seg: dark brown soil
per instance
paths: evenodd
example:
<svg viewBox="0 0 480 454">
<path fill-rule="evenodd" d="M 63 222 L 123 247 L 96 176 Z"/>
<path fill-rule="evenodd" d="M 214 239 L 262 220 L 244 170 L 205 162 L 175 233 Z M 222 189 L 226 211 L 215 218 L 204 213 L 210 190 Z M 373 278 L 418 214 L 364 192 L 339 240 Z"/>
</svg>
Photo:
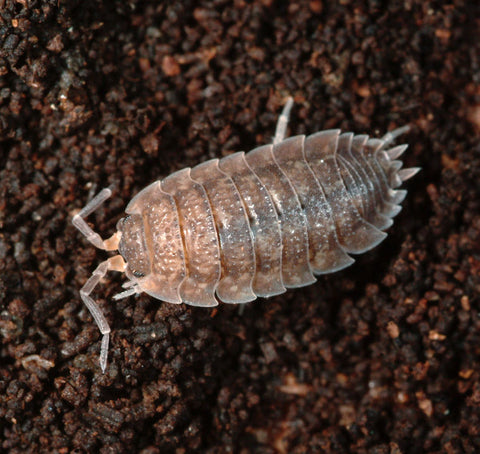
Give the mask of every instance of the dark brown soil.
<svg viewBox="0 0 480 454">
<path fill-rule="evenodd" d="M 480 451 L 480 25 L 477 1 L 308 1 L 296 3 L 279 0 L 191 2 L 58 0 L 0 0 L 0 451 L 11 453 L 132 453 L 472 453 Z M 95 293 L 113 329 L 109 368 L 103 376 L 98 365 L 99 333 L 77 292 L 105 255 L 89 244 L 71 224 L 71 217 L 102 187 L 113 186 L 113 198 L 89 220 L 104 237 L 110 236 L 129 199 L 144 186 L 180 168 L 271 141 L 277 117 L 287 95 L 295 96 L 290 134 L 309 133 L 335 127 L 376 136 L 407 123 L 412 125 L 405 162 L 423 169 L 407 186 L 409 194 L 386 241 L 343 272 L 325 276 L 312 286 L 238 308 L 226 305 L 210 310 L 162 303 L 145 295 L 114 302 L 111 297 L 121 290 L 122 277 L 112 272 Z"/>
</svg>

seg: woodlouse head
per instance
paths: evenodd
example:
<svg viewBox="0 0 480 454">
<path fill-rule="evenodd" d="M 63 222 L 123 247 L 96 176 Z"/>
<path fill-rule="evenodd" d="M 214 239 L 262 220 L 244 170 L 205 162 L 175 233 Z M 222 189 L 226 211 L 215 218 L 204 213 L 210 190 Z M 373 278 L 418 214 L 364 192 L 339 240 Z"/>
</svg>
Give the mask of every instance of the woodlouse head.
<svg viewBox="0 0 480 454">
<path fill-rule="evenodd" d="M 127 278 L 135 281 L 149 274 L 151 267 L 146 244 L 143 219 L 140 215 L 133 214 L 121 219 L 117 224 L 117 228 L 120 235 L 120 239 L 118 247 L 119 254 L 123 257 L 126 263 L 126 267 L 125 271 Z"/>
</svg>

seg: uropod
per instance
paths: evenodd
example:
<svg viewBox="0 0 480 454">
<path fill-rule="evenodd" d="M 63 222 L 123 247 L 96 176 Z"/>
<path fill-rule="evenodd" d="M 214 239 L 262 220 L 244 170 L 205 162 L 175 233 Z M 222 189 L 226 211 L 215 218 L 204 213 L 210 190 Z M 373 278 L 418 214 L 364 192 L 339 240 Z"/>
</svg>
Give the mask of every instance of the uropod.
<svg viewBox="0 0 480 454">
<path fill-rule="evenodd" d="M 83 220 L 111 196 L 111 189 L 104 189 L 73 217 L 73 224 L 96 248 L 119 252 L 100 264 L 80 291 L 81 298 L 91 313 L 103 336 L 100 357 L 102 371 L 106 370 L 110 328 L 101 310 L 90 294 L 109 270 L 124 272 L 128 280 L 123 286 L 124 290 L 113 298 L 118 299 L 144 292 L 162 301 L 208 307 L 216 306 L 219 300 L 225 303 L 247 303 L 257 298 L 278 295 L 290 288 L 306 286 L 316 281 L 315 276 L 340 270 L 355 262 L 350 254 L 360 254 L 378 245 L 386 236 L 384 230 L 391 226 L 408 191 L 397 189 L 402 183 L 417 173 L 419 168 L 401 169 L 403 163 L 397 159 L 408 145 L 390 147 L 394 140 L 408 130 L 407 126 L 392 131 L 379 140 L 334 129 L 284 139 L 293 99 L 289 97 L 278 121 L 273 143 L 256 148 L 248 153 L 240 152 L 178 171 L 146 187 L 132 199 L 125 210 L 127 215 L 117 223 L 117 230 L 110 239 L 104 240 Z"/>
</svg>

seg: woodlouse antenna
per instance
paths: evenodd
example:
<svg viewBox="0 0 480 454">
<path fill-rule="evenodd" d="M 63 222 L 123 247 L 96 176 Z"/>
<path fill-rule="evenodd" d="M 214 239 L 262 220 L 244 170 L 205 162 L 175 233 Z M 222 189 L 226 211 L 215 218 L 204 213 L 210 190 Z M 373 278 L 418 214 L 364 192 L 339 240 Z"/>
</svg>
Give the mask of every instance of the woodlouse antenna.
<svg viewBox="0 0 480 454">
<path fill-rule="evenodd" d="M 91 276 L 80 290 L 80 295 L 82 300 L 87 307 L 95 321 L 103 337 L 101 346 L 100 361 L 102 372 L 106 371 L 109 340 L 110 327 L 101 309 L 98 305 L 90 296 L 94 289 L 109 270 L 124 272 L 126 267 L 125 261 L 120 255 L 116 255 L 101 263 L 94 271 Z M 109 251 L 117 250 L 120 237 L 118 232 L 113 235 L 110 239 L 104 241 L 98 233 L 94 232 L 84 219 L 98 208 L 113 194 L 109 188 L 105 188 L 96 196 L 77 214 L 73 217 L 72 222 L 75 227 L 94 245 L 98 248 Z"/>
</svg>

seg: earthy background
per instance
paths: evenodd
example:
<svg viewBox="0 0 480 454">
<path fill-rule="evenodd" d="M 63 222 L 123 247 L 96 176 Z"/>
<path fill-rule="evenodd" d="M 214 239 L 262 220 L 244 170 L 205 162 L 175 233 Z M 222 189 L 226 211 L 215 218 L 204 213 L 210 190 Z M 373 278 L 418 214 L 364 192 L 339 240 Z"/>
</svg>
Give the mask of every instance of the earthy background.
<svg viewBox="0 0 480 454">
<path fill-rule="evenodd" d="M 375 1 L 216 1 L 192 2 L 57 0 L 0 0 L 0 452 L 287 453 L 471 453 L 480 451 L 480 63 L 478 2 Z M 71 218 L 101 187 L 113 186 L 113 198 L 89 220 L 104 237 L 111 236 L 128 200 L 144 186 L 180 168 L 270 142 L 281 107 L 287 95 L 295 96 L 290 133 L 310 133 L 334 127 L 377 136 L 408 122 L 413 130 L 402 139 L 411 144 L 404 161 L 424 170 L 406 186 L 410 193 L 385 242 L 342 272 L 322 277 L 312 286 L 238 308 L 226 305 L 211 310 L 165 304 L 144 295 L 113 302 L 123 279 L 115 272 L 94 292 L 114 329 L 108 371 L 103 376 L 98 366 L 99 333 L 77 292 L 106 253 L 96 250 L 71 226 Z"/>
</svg>

